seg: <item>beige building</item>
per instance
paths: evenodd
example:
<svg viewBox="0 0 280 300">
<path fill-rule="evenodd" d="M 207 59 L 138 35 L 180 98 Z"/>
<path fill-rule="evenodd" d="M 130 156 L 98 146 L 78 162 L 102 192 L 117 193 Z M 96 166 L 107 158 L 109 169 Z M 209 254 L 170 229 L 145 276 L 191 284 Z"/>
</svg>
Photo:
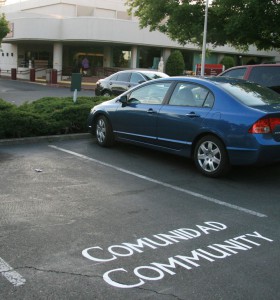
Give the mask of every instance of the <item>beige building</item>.
<svg viewBox="0 0 280 300">
<path fill-rule="evenodd" d="M 161 56 L 165 62 L 173 49 L 180 49 L 184 57 L 187 70 L 194 70 L 196 64 L 200 62 L 201 50 L 194 45 L 190 44 L 183 46 L 171 40 L 160 32 L 151 32 L 147 29 L 140 30 L 137 19 L 128 15 L 124 0 L 8 0 L 0 2 L 0 13 L 4 13 L 10 23 L 11 33 L 2 41 L 0 59 L 1 74 L 9 73 L 12 68 L 16 68 L 19 77 L 26 77 L 30 68 L 36 68 L 36 76 L 44 76 L 49 68 L 57 69 L 59 78 L 80 70 L 82 59 L 86 56 L 90 63 L 89 75 L 104 76 L 115 70 L 125 68 L 157 68 Z M 224 55 L 229 55 L 235 58 L 237 64 L 244 64 L 250 61 L 259 62 L 280 60 L 279 54 L 275 51 L 258 51 L 253 47 L 246 53 L 239 53 L 236 49 L 228 47 L 218 47 L 213 49 L 208 44 L 211 54 L 207 59 L 205 63 L 219 63 Z"/>
</svg>

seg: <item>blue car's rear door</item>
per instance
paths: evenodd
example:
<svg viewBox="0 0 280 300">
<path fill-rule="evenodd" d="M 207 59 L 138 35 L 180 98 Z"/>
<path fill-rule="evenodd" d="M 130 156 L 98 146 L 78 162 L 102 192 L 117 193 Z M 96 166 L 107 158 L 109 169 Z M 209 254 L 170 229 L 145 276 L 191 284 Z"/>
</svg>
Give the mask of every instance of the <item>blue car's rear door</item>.
<svg viewBox="0 0 280 300">
<path fill-rule="evenodd" d="M 193 140 L 202 129 L 204 120 L 211 109 L 214 101 L 214 96 L 209 90 L 204 87 L 193 84 L 189 84 L 184 82 L 185 83 L 178 83 L 172 95 L 168 104 L 162 106 L 158 114 L 157 127 L 158 146 L 180 151 L 184 149 L 189 156 L 190 151 Z"/>
</svg>

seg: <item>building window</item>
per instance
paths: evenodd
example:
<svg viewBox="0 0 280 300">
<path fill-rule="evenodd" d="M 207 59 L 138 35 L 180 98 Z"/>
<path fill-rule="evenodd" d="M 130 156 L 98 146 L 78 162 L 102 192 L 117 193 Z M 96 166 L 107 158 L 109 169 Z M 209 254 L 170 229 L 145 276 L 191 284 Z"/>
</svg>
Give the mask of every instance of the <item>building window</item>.
<svg viewBox="0 0 280 300">
<path fill-rule="evenodd" d="M 108 18 L 115 19 L 116 17 L 116 12 L 115 10 L 103 9 L 99 8 L 95 8 L 94 15 L 94 17 L 103 18 Z"/>
<path fill-rule="evenodd" d="M 132 19 L 130 15 L 125 11 L 117 11 L 117 19 L 127 20 L 131 20 Z"/>
<path fill-rule="evenodd" d="M 79 6 L 78 4 L 77 9 L 77 15 L 78 17 L 83 16 L 93 16 L 94 14 L 94 9 L 93 7 L 83 6 Z"/>
<path fill-rule="evenodd" d="M 183 55 L 185 66 L 185 71 L 190 72 L 192 72 L 194 69 L 193 63 L 194 59 L 194 52 L 192 51 L 185 50 L 181 50 L 182 55 Z"/>
<path fill-rule="evenodd" d="M 131 48 L 129 47 L 113 47 L 113 67 L 126 68 L 130 68 L 131 66 Z"/>
<path fill-rule="evenodd" d="M 160 60 L 161 54 L 162 52 L 160 48 L 148 47 L 139 47 L 138 66 L 140 68 L 158 69 L 158 64 Z"/>
</svg>

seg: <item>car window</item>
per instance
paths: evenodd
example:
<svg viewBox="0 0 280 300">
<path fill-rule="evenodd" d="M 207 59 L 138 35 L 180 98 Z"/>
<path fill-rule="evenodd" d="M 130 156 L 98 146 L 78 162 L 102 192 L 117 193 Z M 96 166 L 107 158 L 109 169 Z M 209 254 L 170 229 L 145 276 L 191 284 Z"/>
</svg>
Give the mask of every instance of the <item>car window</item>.
<svg viewBox="0 0 280 300">
<path fill-rule="evenodd" d="M 246 71 L 246 68 L 239 68 L 231 70 L 230 70 L 221 75 L 221 76 L 226 77 L 231 77 L 236 78 L 243 79 Z"/>
<path fill-rule="evenodd" d="M 110 76 L 109 79 L 110 80 L 114 81 L 117 80 L 118 74 L 114 74 Z"/>
<path fill-rule="evenodd" d="M 252 69 L 249 78 L 250 81 L 266 86 L 272 87 L 275 86 L 280 86 L 280 67 L 255 67 L 253 68 Z"/>
<path fill-rule="evenodd" d="M 188 106 L 205 107 L 212 107 L 214 102 L 214 97 L 212 93 L 207 89 L 199 85 L 186 83 L 178 83 L 173 92 L 169 102 L 170 105 Z"/>
<path fill-rule="evenodd" d="M 142 72 L 142 75 L 146 77 L 148 79 L 146 80 L 151 80 L 156 79 L 169 77 L 168 75 L 163 73 L 157 72 Z"/>
<path fill-rule="evenodd" d="M 145 79 L 140 75 L 142 74 L 136 73 L 132 73 L 130 80 L 130 82 L 135 83 L 137 83 L 145 81 Z"/>
<path fill-rule="evenodd" d="M 122 72 L 124 73 L 119 73 L 117 79 L 117 81 L 129 82 L 129 80 L 131 73 L 129 72 Z"/>
<path fill-rule="evenodd" d="M 249 106 L 256 106 L 274 104 L 280 104 L 280 95 L 270 89 L 254 83 L 243 81 L 245 82 L 235 82 L 230 83 L 222 82 L 220 83 L 223 88 L 237 99 L 243 103 Z"/>
<path fill-rule="evenodd" d="M 135 90 L 130 94 L 128 101 L 130 103 L 154 104 L 162 104 L 166 94 L 171 84 L 170 82 L 161 82 L 157 83 L 146 85 Z"/>
<path fill-rule="evenodd" d="M 214 96 L 210 91 L 207 96 L 203 105 L 203 107 L 211 107 L 209 108 L 213 107 L 215 98 L 214 97 Z"/>
</svg>

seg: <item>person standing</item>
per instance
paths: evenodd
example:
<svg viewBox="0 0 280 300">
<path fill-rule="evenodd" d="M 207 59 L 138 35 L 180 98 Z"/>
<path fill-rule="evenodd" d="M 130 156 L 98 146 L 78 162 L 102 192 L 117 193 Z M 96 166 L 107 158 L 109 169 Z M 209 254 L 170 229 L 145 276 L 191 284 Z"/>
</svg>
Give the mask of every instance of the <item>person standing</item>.
<svg viewBox="0 0 280 300">
<path fill-rule="evenodd" d="M 84 57 L 82 61 L 82 65 L 83 75 L 85 75 L 86 77 L 89 67 L 89 59 L 88 61 L 87 57 Z"/>
</svg>

